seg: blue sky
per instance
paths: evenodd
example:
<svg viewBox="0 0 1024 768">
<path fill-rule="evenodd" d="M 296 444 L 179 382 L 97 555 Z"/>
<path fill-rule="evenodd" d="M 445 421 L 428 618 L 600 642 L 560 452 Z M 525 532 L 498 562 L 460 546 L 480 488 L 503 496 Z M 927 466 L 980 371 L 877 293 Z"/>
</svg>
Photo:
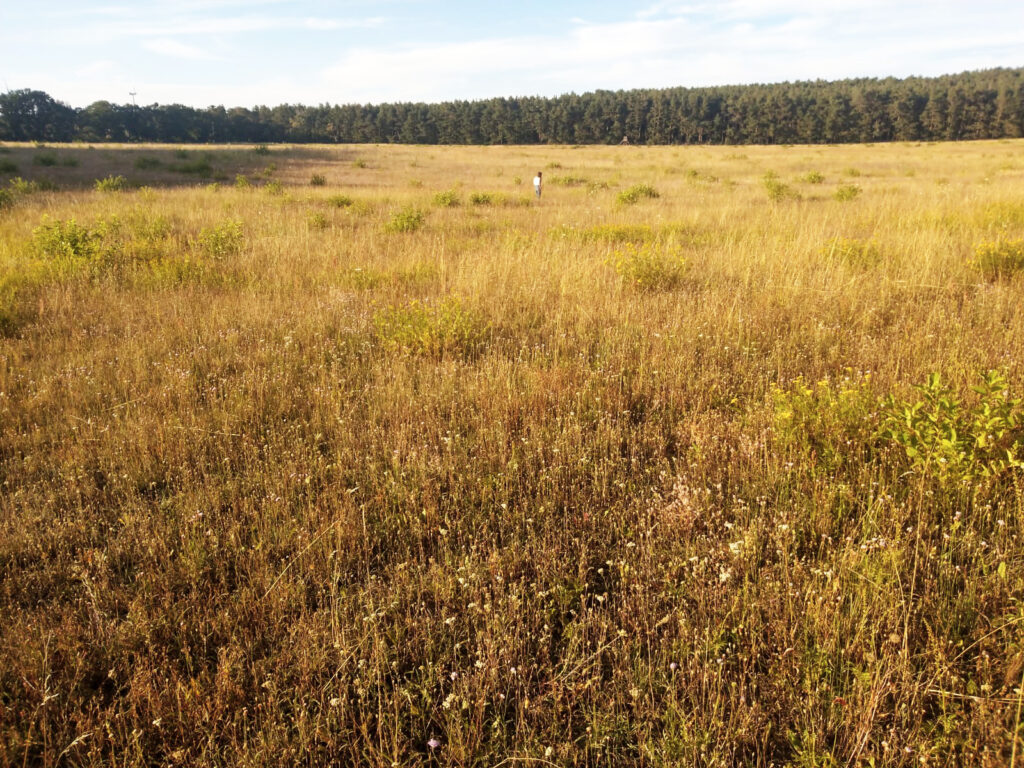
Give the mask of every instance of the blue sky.
<svg viewBox="0 0 1024 768">
<path fill-rule="evenodd" d="M 77 107 L 102 99 L 125 104 L 134 90 L 139 103 L 251 105 L 432 101 L 648 87 L 691 86 L 868 76 L 936 75 L 992 66 L 1024 66 L 1024 0 L 750 0 L 629 2 L 533 0 L 504 3 L 421 0 L 195 0 L 92 3 L 52 0 L 35 5 L 4 0 L 0 9 L 0 89 L 36 88 Z"/>
</svg>

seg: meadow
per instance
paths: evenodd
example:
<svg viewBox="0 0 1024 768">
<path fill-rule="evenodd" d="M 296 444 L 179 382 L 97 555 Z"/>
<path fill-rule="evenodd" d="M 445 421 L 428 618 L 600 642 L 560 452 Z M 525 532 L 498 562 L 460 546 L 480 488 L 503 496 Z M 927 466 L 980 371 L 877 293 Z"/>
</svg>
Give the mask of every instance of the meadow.
<svg viewBox="0 0 1024 768">
<path fill-rule="evenodd" d="M 775 147 L 555 147 L 0 145 L 0 766 L 1024 766 L 1021 714 L 1024 679 L 1024 407 L 1024 140 L 962 143 Z M 534 200 L 530 180 L 543 170 L 544 197 Z"/>
</svg>

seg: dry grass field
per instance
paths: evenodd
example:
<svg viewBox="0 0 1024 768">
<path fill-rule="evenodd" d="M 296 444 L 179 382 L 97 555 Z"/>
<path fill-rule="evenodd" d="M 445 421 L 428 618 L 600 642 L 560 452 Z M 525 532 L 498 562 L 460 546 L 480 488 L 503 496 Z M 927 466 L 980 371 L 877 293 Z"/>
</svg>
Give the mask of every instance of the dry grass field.
<svg viewBox="0 0 1024 768">
<path fill-rule="evenodd" d="M 0 146 L 0 741 L 0 766 L 1024 766 L 1021 713 L 1024 666 L 1024 414 L 1024 141 L 957 144 L 787 147 L 208 147 Z M 533 200 L 531 178 L 544 170 L 544 198 Z"/>
</svg>

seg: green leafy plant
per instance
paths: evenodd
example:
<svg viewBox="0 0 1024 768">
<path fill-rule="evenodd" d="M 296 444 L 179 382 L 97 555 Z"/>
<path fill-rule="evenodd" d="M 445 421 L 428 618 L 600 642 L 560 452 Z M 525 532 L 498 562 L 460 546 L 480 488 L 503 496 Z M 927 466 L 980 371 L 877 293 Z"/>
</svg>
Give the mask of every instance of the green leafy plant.
<svg viewBox="0 0 1024 768">
<path fill-rule="evenodd" d="M 321 174 L 313 174 L 310 180 L 310 186 L 322 186 L 326 185 L 326 177 Z"/>
<path fill-rule="evenodd" d="M 477 206 L 492 205 L 494 202 L 494 194 L 483 192 L 475 192 L 470 194 L 470 203 Z"/>
<path fill-rule="evenodd" d="M 460 199 L 456 190 L 452 189 L 436 193 L 433 200 L 436 205 L 443 207 L 458 207 L 461 203 Z"/>
<path fill-rule="evenodd" d="M 180 173 L 194 175 L 205 178 L 213 174 L 213 167 L 211 158 L 208 155 L 185 162 L 170 166 L 171 170 Z M 186 159 L 189 155 L 185 153 Z"/>
<path fill-rule="evenodd" d="M 244 242 L 242 221 L 230 219 L 211 227 L 203 228 L 200 232 L 196 241 L 200 250 L 208 256 L 215 259 L 220 259 L 240 252 Z"/>
<path fill-rule="evenodd" d="M 624 243 L 640 244 L 654 239 L 655 235 L 653 228 L 648 225 L 614 225 L 606 224 L 588 228 L 581 233 L 584 241 L 593 241 L 619 244 Z"/>
<path fill-rule="evenodd" d="M 834 197 L 837 201 L 846 202 L 856 199 L 862 192 L 862 190 L 860 186 L 853 184 L 845 184 L 840 186 L 835 190 Z"/>
<path fill-rule="evenodd" d="M 326 204 L 339 208 L 348 207 L 352 206 L 354 202 L 351 197 L 343 194 L 334 195 L 326 199 Z"/>
<path fill-rule="evenodd" d="M 1024 239 L 1006 239 L 1000 238 L 993 241 L 985 241 L 975 245 L 973 262 L 988 280 L 996 280 L 1002 278 L 1008 278 L 1024 270 Z"/>
<path fill-rule="evenodd" d="M 617 199 L 620 204 L 631 205 L 645 199 L 654 199 L 660 196 L 658 192 L 651 186 L 646 184 L 636 184 L 619 193 Z"/>
<path fill-rule="evenodd" d="M 271 151 L 267 144 L 259 144 L 253 148 L 253 152 L 258 155 L 270 155 Z"/>
<path fill-rule="evenodd" d="M 944 383 L 938 373 L 931 373 L 924 384 L 915 387 L 919 397 L 905 401 L 889 396 L 883 403 L 880 436 L 900 446 L 914 471 L 936 477 L 943 481 L 968 482 L 999 476 L 1009 471 L 1024 469 L 1024 409 L 1021 398 L 1011 398 L 1005 374 L 995 369 L 980 375 L 981 382 L 971 389 L 975 396 L 969 401 L 960 400 L 950 386 Z"/>
<path fill-rule="evenodd" d="M 450 356 L 466 357 L 478 353 L 485 345 L 490 335 L 490 327 L 481 317 L 466 308 L 459 299 L 450 297 L 438 303 L 428 303 L 414 301 L 404 306 L 386 309 L 376 314 L 374 324 L 378 342 L 389 351 L 440 358 Z"/>
<path fill-rule="evenodd" d="M 393 214 L 391 218 L 385 226 L 385 231 L 396 233 L 406 233 L 413 232 L 419 229 L 424 225 L 426 217 L 422 211 L 412 207 L 408 207 L 400 210 Z"/>
<path fill-rule="evenodd" d="M 44 167 L 52 167 L 58 165 L 58 157 L 56 153 L 51 151 L 36 153 L 33 158 L 33 164 Z"/>
<path fill-rule="evenodd" d="M 882 251 L 874 240 L 865 240 L 854 238 L 837 237 L 830 240 L 822 249 L 820 253 L 830 259 L 843 262 L 850 266 L 861 268 L 866 268 L 877 265 L 882 259 Z"/>
<path fill-rule="evenodd" d="M 685 277 L 686 262 L 678 248 L 665 248 L 649 242 L 638 245 L 629 242 L 622 248 L 615 251 L 612 257 L 612 263 L 616 272 L 624 283 L 642 292 L 648 292 L 670 290 L 679 286 Z"/>
<path fill-rule="evenodd" d="M 100 192 L 120 192 L 127 188 L 127 179 L 121 175 L 115 176 L 111 175 L 95 181 L 95 189 Z"/>
<path fill-rule="evenodd" d="M 157 158 L 143 156 L 136 159 L 134 163 L 134 168 L 141 170 L 152 170 L 158 168 L 162 165 L 161 161 Z"/>
<path fill-rule="evenodd" d="M 806 183 L 813 184 L 822 184 L 825 180 L 825 176 L 821 173 L 817 171 L 810 171 L 799 178 L 800 180 Z"/>
<path fill-rule="evenodd" d="M 780 180 L 776 174 L 772 172 L 768 172 L 762 178 L 762 183 L 771 201 L 778 202 L 788 199 L 800 197 L 791 187 Z"/>
<path fill-rule="evenodd" d="M 780 446 L 791 451 L 810 453 L 822 467 L 833 468 L 849 460 L 861 460 L 850 447 L 865 446 L 870 442 L 877 416 L 877 398 L 872 389 L 870 375 L 848 372 L 843 377 L 827 377 L 810 384 L 801 375 L 785 387 L 772 385 L 770 392 L 773 404 L 773 431 Z"/>
</svg>

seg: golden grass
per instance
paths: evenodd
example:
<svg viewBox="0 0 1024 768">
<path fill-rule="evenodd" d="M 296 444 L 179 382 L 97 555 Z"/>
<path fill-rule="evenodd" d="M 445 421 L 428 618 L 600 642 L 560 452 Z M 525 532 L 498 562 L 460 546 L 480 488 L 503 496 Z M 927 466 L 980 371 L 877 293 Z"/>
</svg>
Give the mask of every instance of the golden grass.
<svg viewBox="0 0 1024 768">
<path fill-rule="evenodd" d="M 983 270 L 976 259 L 1024 237 L 1021 142 L 821 147 L 271 147 L 3 147 L 8 174 L 58 186 L 9 194 L 0 212 L 0 709 L 0 765 L 583 765 L 1002 766 L 1016 759 L 1024 646 L 1021 470 L 951 481 L 881 429 L 888 395 L 910 406 L 929 373 L 941 373 L 968 414 L 979 372 L 1005 370 L 1012 399 L 1024 392 L 1022 282 L 1014 267 Z M 535 202 L 529 182 L 538 168 L 557 178 Z M 659 194 L 622 204 L 619 194 L 640 184 Z M 129 189 L 99 192 L 94 180 L 121 175 Z M 1004 445 L 1014 451 L 1021 432 L 1007 416 Z M 87 247 L 61 234 L 73 218 Z M 853 183 L 861 193 L 842 201 L 835 190 Z M 57 165 L 32 164 L 46 150 L 57 154 Z"/>
</svg>

